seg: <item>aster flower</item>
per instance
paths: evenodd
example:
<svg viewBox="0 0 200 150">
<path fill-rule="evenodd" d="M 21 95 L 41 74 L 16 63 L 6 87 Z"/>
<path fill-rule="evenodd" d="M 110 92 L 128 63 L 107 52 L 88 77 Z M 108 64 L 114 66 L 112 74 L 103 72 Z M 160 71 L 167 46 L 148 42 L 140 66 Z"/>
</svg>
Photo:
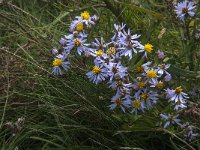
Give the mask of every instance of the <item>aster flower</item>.
<svg viewBox="0 0 200 150">
<path fill-rule="evenodd" d="M 140 111 L 144 111 L 145 107 L 146 108 L 144 104 L 145 103 L 142 103 L 139 99 L 135 99 L 132 97 L 131 97 L 129 98 L 125 101 L 126 106 L 127 105 L 128 105 L 132 108 L 131 113 L 133 113 L 142 110 Z"/>
<path fill-rule="evenodd" d="M 95 65 L 92 70 L 93 71 L 91 71 L 86 74 L 90 80 L 91 81 L 96 84 L 100 83 L 101 82 L 107 78 L 108 76 L 107 72 L 107 68 L 104 67 L 99 65 L 100 64 L 95 64 Z"/>
<path fill-rule="evenodd" d="M 140 44 L 139 50 L 140 48 L 139 52 L 144 52 L 144 55 L 147 59 L 147 54 L 150 53 L 152 53 L 153 49 L 153 45 L 148 43 L 144 45 L 144 46 Z"/>
<path fill-rule="evenodd" d="M 141 79 L 143 78 L 140 77 L 136 78 L 134 84 L 133 85 L 133 89 L 135 89 L 136 90 L 145 88 L 147 85 L 147 80 Z"/>
<path fill-rule="evenodd" d="M 125 112 L 125 108 L 130 106 L 121 98 L 121 95 L 117 95 L 115 96 L 111 99 L 111 102 L 114 104 L 109 105 L 110 109 L 111 110 L 112 110 L 118 107 L 121 108 L 122 111 Z"/>
<path fill-rule="evenodd" d="M 65 47 L 69 50 L 73 49 L 74 47 L 79 55 L 80 55 L 84 52 L 86 51 L 90 51 L 90 48 L 87 47 L 91 44 L 89 44 L 85 43 L 87 39 L 84 39 L 82 36 L 81 38 L 77 38 L 68 40 L 67 47 Z"/>
<path fill-rule="evenodd" d="M 107 49 L 108 45 L 109 45 L 113 42 L 107 43 L 106 44 L 104 40 L 102 36 L 100 40 L 99 40 L 95 38 L 95 39 L 94 43 L 93 41 L 91 45 L 96 49 L 99 50 L 103 50 L 104 51 L 106 47 Z"/>
<path fill-rule="evenodd" d="M 162 65 L 158 65 L 157 70 L 158 74 L 163 75 L 165 73 L 166 74 L 170 74 L 165 70 L 169 69 L 170 65 L 171 64 L 160 64 Z"/>
<path fill-rule="evenodd" d="M 104 52 L 104 49 L 91 49 L 90 54 L 92 56 L 96 58 L 94 59 L 100 59 L 98 58 L 103 59 L 100 61 L 104 62 L 104 60 L 102 60 L 108 58 L 107 54 Z M 95 63 L 95 60 L 94 61 Z"/>
<path fill-rule="evenodd" d="M 159 70 L 151 68 L 146 68 L 145 72 L 142 74 L 146 79 L 147 80 L 150 82 L 157 82 L 152 80 L 158 80 L 156 79 L 160 77 L 157 71 Z"/>
<path fill-rule="evenodd" d="M 166 122 L 164 126 L 164 128 L 166 128 L 171 124 L 175 124 L 175 123 L 179 125 L 181 125 L 180 122 L 182 120 L 178 119 L 179 114 L 172 116 L 174 115 L 167 114 L 169 115 L 164 114 L 160 114 L 160 116 L 165 120 L 163 121 L 167 121 Z"/>
<path fill-rule="evenodd" d="M 113 90 L 117 90 L 117 93 L 120 95 L 124 95 L 129 94 L 132 86 L 132 83 L 123 83 L 125 82 L 121 79 L 120 79 L 116 81 L 109 81 L 108 84 L 110 84 L 109 88 L 110 86 Z"/>
<path fill-rule="evenodd" d="M 144 63 L 143 65 L 137 67 L 136 69 L 137 73 L 141 73 L 142 75 L 142 72 L 144 76 L 147 75 L 143 73 L 147 72 L 150 68 L 149 69 L 149 65 L 151 65 L 151 62 L 146 62 L 148 63 Z"/>
<path fill-rule="evenodd" d="M 92 18 L 90 15 L 88 11 L 85 11 L 81 13 L 80 18 L 79 16 L 75 17 L 78 19 L 81 18 L 83 23 L 85 23 L 89 28 L 90 25 L 94 25 L 95 24 L 94 21 L 98 19 L 96 15 L 95 14 Z"/>
<path fill-rule="evenodd" d="M 121 35 L 121 38 L 119 38 L 119 42 L 122 43 L 130 42 L 130 41 L 135 44 L 136 44 L 140 43 L 135 39 L 137 39 L 142 35 L 138 35 L 136 34 L 132 35 L 130 29 L 128 29 L 127 33 L 124 29 Z"/>
<path fill-rule="evenodd" d="M 108 73 L 110 77 L 110 80 L 114 80 L 112 79 L 115 78 L 115 77 L 123 79 L 126 75 L 127 77 L 127 68 L 123 67 L 121 64 L 121 62 L 115 63 L 110 62 L 107 66 L 106 64 L 106 68 L 108 69 Z"/>
<path fill-rule="evenodd" d="M 184 103 L 186 98 L 188 98 L 187 94 L 183 92 L 182 92 L 183 90 L 180 85 L 179 87 L 178 87 L 174 90 L 167 89 L 166 92 L 166 97 L 169 98 L 169 102 L 173 101 L 173 102 L 177 103 L 178 102 Z"/>
<path fill-rule="evenodd" d="M 186 103 L 187 102 L 183 101 L 181 102 L 179 101 L 175 103 L 174 106 L 174 110 L 175 110 L 178 111 L 176 110 L 187 108 Z"/>
<path fill-rule="evenodd" d="M 184 18 L 188 15 L 192 17 L 195 15 L 195 11 L 194 13 L 195 10 L 194 10 L 196 6 L 195 6 L 194 2 L 188 2 L 188 0 L 184 0 L 184 1 L 177 4 L 178 5 L 174 7 L 176 8 L 175 11 L 176 13 L 178 18 L 183 21 L 184 21 Z"/>
<path fill-rule="evenodd" d="M 66 61 L 65 62 L 66 56 L 67 55 L 62 55 L 61 54 L 57 55 L 57 56 L 54 60 L 52 66 L 53 64 L 53 69 L 52 74 L 57 75 L 62 75 L 62 69 L 60 68 L 63 68 L 66 72 L 69 68 L 70 62 Z"/>
<path fill-rule="evenodd" d="M 121 34 L 123 36 L 119 37 L 118 42 L 122 47 L 119 49 L 121 50 L 120 54 L 121 52 L 120 56 L 129 56 L 130 59 L 132 59 L 132 55 L 133 51 L 135 53 L 137 53 L 137 48 L 141 45 L 136 39 L 140 37 L 140 35 L 134 34 L 136 35 L 131 35 L 131 32 L 129 28 L 128 31 L 128 32 L 123 31 Z"/>
<path fill-rule="evenodd" d="M 115 47 L 110 47 L 106 50 L 106 54 L 110 57 L 111 57 L 115 58 L 117 53 L 117 51 Z"/>
<path fill-rule="evenodd" d="M 157 93 L 152 91 L 148 91 L 146 87 L 145 89 L 143 89 L 139 90 L 135 93 L 134 98 L 139 99 L 140 99 L 144 106 L 145 103 L 148 109 L 149 108 L 150 108 L 157 103 L 158 98 L 158 94 Z"/>
<path fill-rule="evenodd" d="M 151 80 L 149 81 L 150 87 L 157 88 L 158 89 L 162 89 L 164 85 L 164 82 L 160 80 L 160 81 L 157 79 L 153 80 Z"/>
<path fill-rule="evenodd" d="M 84 23 L 83 23 L 81 18 L 77 19 L 79 20 L 73 20 L 70 25 L 69 30 L 71 32 L 75 31 L 80 32 L 82 32 L 84 29 Z"/>
<path fill-rule="evenodd" d="M 122 32 L 122 31 L 125 27 L 127 25 L 122 23 L 121 25 L 114 24 L 114 33 L 115 33 L 113 37 L 112 38 L 111 37 L 112 41 L 116 40 L 116 38 L 121 36 Z"/>
<path fill-rule="evenodd" d="M 137 53 L 137 49 L 136 51 L 137 45 L 131 42 L 131 41 L 129 42 L 123 43 L 123 47 L 120 48 L 121 52 L 121 55 L 119 56 L 128 56 L 130 60 L 131 58 L 132 60 L 133 55 L 132 57 L 133 53 L 132 55 L 133 51 L 135 53 Z"/>
</svg>

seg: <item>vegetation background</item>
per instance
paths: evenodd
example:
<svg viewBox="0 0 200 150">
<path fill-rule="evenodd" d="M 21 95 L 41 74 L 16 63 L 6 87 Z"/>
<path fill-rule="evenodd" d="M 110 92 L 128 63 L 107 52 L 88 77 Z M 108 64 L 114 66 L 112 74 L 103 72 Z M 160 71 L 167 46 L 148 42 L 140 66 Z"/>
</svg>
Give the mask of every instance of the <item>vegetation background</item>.
<svg viewBox="0 0 200 150">
<path fill-rule="evenodd" d="M 139 150 L 146 149 L 150 150 L 161 149 L 179 149 L 190 150 L 200 149 L 200 139 L 199 137 L 190 142 L 184 139 L 181 128 L 171 128 L 167 130 L 163 129 L 160 125 L 159 118 L 159 112 L 156 110 L 136 116 L 129 114 L 125 114 L 120 111 L 111 112 L 107 106 L 110 104 L 110 99 L 113 95 L 112 91 L 102 84 L 97 86 L 89 82 L 83 70 L 84 66 L 82 58 L 75 59 L 76 65 L 68 73 L 60 77 L 55 77 L 51 75 L 52 63 L 53 58 L 51 54 L 51 49 L 58 46 L 58 40 L 64 35 L 69 33 L 68 28 L 71 21 L 84 10 L 88 11 L 92 14 L 98 15 L 100 19 L 95 26 L 90 32 L 90 40 L 103 36 L 106 40 L 112 36 L 113 24 L 124 22 L 135 33 L 142 35 L 141 40 L 143 43 L 150 41 L 156 48 L 164 51 L 167 55 L 167 63 L 172 64 L 171 71 L 174 81 L 171 86 L 181 85 L 190 95 L 189 107 L 186 111 L 181 112 L 185 121 L 189 122 L 198 131 L 200 127 L 200 106 L 199 102 L 200 98 L 200 77 L 199 68 L 200 54 L 199 39 L 194 40 L 195 49 L 191 55 L 184 46 L 181 37 L 180 22 L 173 13 L 171 0 L 0 0 L 0 114 L 0 149 L 4 150 L 43 149 L 83 149 L 87 150 L 92 149 L 110 149 Z M 199 19 L 197 15 L 195 28 L 199 29 Z M 191 62 L 188 61 L 187 56 L 191 56 L 193 63 L 191 68 Z M 161 103 L 158 107 L 163 108 L 165 104 Z M 190 28 L 194 27 L 191 21 Z"/>
</svg>

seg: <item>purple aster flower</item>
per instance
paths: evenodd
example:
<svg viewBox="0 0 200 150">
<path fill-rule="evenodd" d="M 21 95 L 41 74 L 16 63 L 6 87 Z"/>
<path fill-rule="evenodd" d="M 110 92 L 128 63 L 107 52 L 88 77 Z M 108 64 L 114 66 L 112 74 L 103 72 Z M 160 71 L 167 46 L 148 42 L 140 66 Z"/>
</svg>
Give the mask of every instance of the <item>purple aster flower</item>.
<svg viewBox="0 0 200 150">
<path fill-rule="evenodd" d="M 174 115 L 167 114 L 169 115 L 164 114 L 160 114 L 160 116 L 165 120 L 163 121 L 167 121 L 166 122 L 164 126 L 164 128 L 167 128 L 171 123 L 174 124 L 176 123 L 177 124 L 181 126 L 180 122 L 182 121 L 179 119 L 178 118 L 179 114 L 172 116 Z"/>
<path fill-rule="evenodd" d="M 91 71 L 86 74 L 90 80 L 91 81 L 96 84 L 100 83 L 101 82 L 107 78 L 108 76 L 107 72 L 107 68 L 104 67 L 99 65 L 100 64 L 95 64 L 95 66 L 94 66 L 92 71 Z"/>
<path fill-rule="evenodd" d="M 56 56 L 58 58 L 55 58 L 52 65 L 53 65 L 53 69 L 52 74 L 57 75 L 62 75 L 62 71 L 61 68 L 63 68 L 66 72 L 70 67 L 69 68 L 70 62 L 66 61 L 65 62 L 66 56 L 67 55 L 62 55 L 60 54 Z"/>
<path fill-rule="evenodd" d="M 186 0 L 184 0 L 184 1 L 177 4 L 178 5 L 174 7 L 176 8 L 175 11 L 176 13 L 178 18 L 183 21 L 184 21 L 184 19 L 187 15 L 191 16 L 191 17 L 195 15 L 195 14 L 194 10 L 196 6 L 195 6 L 194 2 L 189 2 Z"/>
</svg>

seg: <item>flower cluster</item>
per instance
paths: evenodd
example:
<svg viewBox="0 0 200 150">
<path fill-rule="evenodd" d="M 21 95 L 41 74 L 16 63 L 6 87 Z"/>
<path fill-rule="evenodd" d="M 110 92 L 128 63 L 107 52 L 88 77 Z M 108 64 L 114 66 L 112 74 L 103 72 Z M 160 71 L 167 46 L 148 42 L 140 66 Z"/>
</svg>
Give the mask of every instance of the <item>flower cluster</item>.
<svg viewBox="0 0 200 150">
<path fill-rule="evenodd" d="M 171 81 L 172 77 L 168 70 L 170 68 L 170 64 L 164 63 L 165 54 L 160 50 L 156 50 L 152 44 L 148 43 L 143 44 L 139 41 L 140 35 L 132 33 L 130 29 L 126 29 L 126 25 L 122 23 L 121 25 L 114 24 L 113 36 L 111 37 L 110 41 L 106 42 L 103 37 L 96 39 L 91 43 L 87 43 L 87 30 L 93 26 L 98 18 L 95 14 L 92 18 L 86 10 L 81 15 L 76 17 L 76 20 L 72 21 L 69 29 L 70 33 L 61 38 L 59 42 L 62 48 L 61 52 L 54 48 L 51 52 L 55 55 L 55 59 L 53 62 L 53 74 L 58 75 L 62 74 L 62 70 L 68 71 L 70 63 L 67 59 L 77 54 L 80 55 L 86 55 L 92 57 L 94 65 L 92 66 L 90 71 L 86 74 L 90 81 L 96 84 L 98 84 L 104 81 L 114 91 L 114 95 L 111 99 L 111 103 L 109 106 L 110 110 L 120 109 L 124 112 L 136 113 L 141 112 L 148 111 L 154 107 L 162 96 L 166 98 L 165 103 L 169 103 L 173 110 L 170 114 L 159 114 L 165 122 L 164 128 L 168 127 L 171 124 L 176 124 L 181 125 L 181 120 L 177 118 L 180 114 L 176 113 L 187 107 L 186 99 L 188 99 L 187 94 L 183 92 L 182 86 L 177 87 L 174 89 L 167 88 L 168 82 Z M 147 61 L 143 64 L 139 63 L 147 60 L 151 54 L 157 52 L 157 62 L 151 61 Z M 134 61 L 142 55 L 141 62 Z M 187 10 L 191 10 L 192 5 L 190 2 Z M 179 7 L 186 5 L 182 4 Z M 133 60 L 135 63 L 132 65 Z M 126 65 L 128 61 L 129 65 Z"/>
<path fill-rule="evenodd" d="M 55 47 L 52 51 L 52 55 L 53 53 L 55 56 L 55 58 L 52 65 L 53 65 L 53 72 L 51 72 L 55 75 L 61 75 L 63 70 L 67 71 L 70 67 L 70 63 L 71 62 L 67 61 L 69 57 L 72 57 L 71 52 L 72 54 L 74 50 L 80 55 L 84 53 L 85 54 L 91 52 L 91 48 L 88 47 L 91 45 L 86 43 L 88 35 L 85 32 L 94 25 L 96 20 L 98 19 L 96 15 L 95 15 L 91 17 L 89 13 L 86 11 L 85 11 L 81 13 L 81 15 L 76 17 L 76 20 L 73 20 L 71 24 L 70 25 L 70 30 L 69 28 L 70 34 L 66 35 L 59 40 L 59 42 L 61 46 L 62 51 L 60 53 Z"/>
</svg>

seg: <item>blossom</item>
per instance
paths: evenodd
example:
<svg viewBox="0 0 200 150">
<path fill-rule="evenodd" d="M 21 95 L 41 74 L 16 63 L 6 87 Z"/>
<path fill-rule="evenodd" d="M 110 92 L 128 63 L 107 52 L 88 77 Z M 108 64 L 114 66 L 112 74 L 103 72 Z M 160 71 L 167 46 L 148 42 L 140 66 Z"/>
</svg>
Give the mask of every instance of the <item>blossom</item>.
<svg viewBox="0 0 200 150">
<path fill-rule="evenodd" d="M 71 50 L 71 49 L 75 48 L 78 54 L 80 55 L 84 52 L 89 51 L 91 50 L 87 47 L 90 45 L 86 43 L 86 40 L 88 40 L 83 38 L 85 37 L 79 37 L 81 38 L 76 38 L 68 40 L 67 47 L 67 49 Z"/>
<path fill-rule="evenodd" d="M 88 11 L 85 11 L 81 13 L 81 16 L 78 16 L 75 18 L 80 19 L 81 17 L 83 24 L 84 22 L 86 26 L 89 27 L 91 26 L 89 25 L 94 25 L 95 24 L 94 21 L 97 20 L 97 16 L 95 14 L 92 18 L 90 15 Z"/>
<path fill-rule="evenodd" d="M 135 79 L 135 81 L 133 85 L 133 89 L 135 89 L 136 90 L 145 88 L 147 84 L 147 80 L 145 80 L 140 77 L 139 77 Z"/>
<path fill-rule="evenodd" d="M 184 21 L 184 19 L 187 15 L 191 16 L 191 17 L 195 15 L 195 14 L 194 10 L 196 6 L 195 6 L 194 2 L 189 2 L 186 0 L 184 0 L 184 1 L 177 4 L 178 5 L 174 7 L 176 8 L 175 11 L 176 13 L 178 18 L 183 21 Z"/>
<path fill-rule="evenodd" d="M 103 38 L 104 37 L 101 37 L 100 40 L 99 40 L 95 38 L 95 39 L 94 43 L 93 41 L 91 45 L 96 49 L 99 50 L 103 50 L 104 52 L 105 48 L 108 48 L 106 47 L 112 43 L 113 42 L 107 43 L 106 44 Z"/>
<path fill-rule="evenodd" d="M 114 104 L 109 105 L 110 109 L 112 110 L 116 108 L 116 107 L 120 107 L 124 113 L 125 111 L 125 107 L 129 107 L 129 105 L 125 102 L 127 101 L 124 101 L 121 97 L 121 95 L 118 95 L 114 96 L 111 100 L 111 102 Z"/>
<path fill-rule="evenodd" d="M 114 30 L 115 34 L 114 35 L 111 39 L 112 39 L 112 41 L 116 40 L 116 38 L 121 36 L 122 32 L 122 31 L 125 27 L 127 25 L 122 23 L 121 25 L 114 24 Z"/>
<path fill-rule="evenodd" d="M 106 68 L 108 68 L 108 73 L 110 77 L 110 80 L 114 80 L 112 79 L 115 78 L 115 77 L 123 79 L 127 74 L 127 68 L 126 68 L 121 65 L 121 62 L 115 63 L 110 62 L 107 66 L 106 64 Z"/>
<path fill-rule="evenodd" d="M 144 52 L 144 55 L 146 58 L 148 53 L 152 53 L 153 49 L 153 45 L 149 43 L 147 43 L 143 46 L 144 45 L 140 45 L 139 50 L 140 48 L 139 52 Z"/>
<path fill-rule="evenodd" d="M 165 84 L 161 81 L 158 81 L 158 79 L 153 80 L 149 81 L 150 85 L 151 83 L 150 87 L 153 87 L 158 89 L 162 89 L 164 85 Z"/>
<path fill-rule="evenodd" d="M 174 115 L 168 114 L 169 115 L 164 114 L 160 114 L 160 116 L 165 120 L 163 121 L 167 121 L 166 122 L 164 126 L 164 128 L 166 128 L 171 124 L 169 123 L 175 124 L 175 123 L 179 125 L 181 125 L 180 122 L 182 120 L 178 119 L 179 114 L 172 116 Z"/>
<path fill-rule="evenodd" d="M 62 55 L 61 54 L 57 55 L 57 56 L 54 60 L 52 64 L 53 65 L 53 69 L 52 74 L 57 75 L 62 75 L 62 73 L 61 66 L 66 72 L 69 68 L 70 62 L 66 61 L 65 62 L 66 56 L 67 55 Z"/>
<path fill-rule="evenodd" d="M 187 102 L 183 101 L 181 102 L 179 101 L 175 103 L 174 106 L 174 110 L 175 110 L 178 111 L 176 110 L 187 108 L 186 103 Z"/>
<path fill-rule="evenodd" d="M 166 74 L 170 74 L 166 71 L 170 66 L 170 64 L 160 64 L 162 65 L 158 65 L 157 70 L 158 74 L 163 75 L 165 73 Z"/>
<path fill-rule="evenodd" d="M 93 71 L 91 71 L 86 74 L 90 80 L 91 81 L 96 84 L 97 84 L 104 80 L 108 77 L 107 70 L 108 69 L 104 67 L 99 65 L 100 64 L 95 64 L 95 67 L 94 65 L 92 70 Z"/>
<path fill-rule="evenodd" d="M 75 31 L 82 32 L 84 29 L 84 25 L 81 18 L 77 19 L 79 20 L 73 20 L 70 25 L 69 30 L 71 32 Z"/>
<path fill-rule="evenodd" d="M 131 35 L 131 32 L 129 28 L 127 32 L 126 32 L 123 30 L 122 34 L 121 32 L 121 37 L 118 38 L 118 41 L 121 46 L 120 50 L 121 50 L 120 54 L 121 52 L 120 56 L 129 56 L 129 59 L 132 59 L 132 55 L 133 51 L 135 53 L 137 53 L 137 48 L 141 45 L 136 39 L 140 37 L 140 35 L 134 34 L 136 35 Z"/>
<path fill-rule="evenodd" d="M 157 92 L 150 91 L 149 92 L 147 88 L 139 90 L 135 93 L 134 98 L 139 99 L 140 99 L 144 106 L 145 105 L 146 105 L 148 109 L 149 108 L 150 108 L 157 103 L 158 97 L 158 96 Z"/>
<path fill-rule="evenodd" d="M 188 98 L 187 94 L 181 91 L 183 91 L 183 90 L 181 86 L 177 87 L 176 86 L 175 90 L 170 90 L 169 87 L 166 91 L 166 97 L 169 98 L 169 102 L 172 101 L 176 103 L 179 102 L 184 103 L 186 98 Z"/>
<path fill-rule="evenodd" d="M 120 79 L 116 81 L 110 81 L 107 83 L 111 85 L 108 86 L 114 90 L 117 90 L 117 94 L 122 95 L 129 94 L 132 86 L 132 83 L 126 83 L 121 79 Z"/>
</svg>

